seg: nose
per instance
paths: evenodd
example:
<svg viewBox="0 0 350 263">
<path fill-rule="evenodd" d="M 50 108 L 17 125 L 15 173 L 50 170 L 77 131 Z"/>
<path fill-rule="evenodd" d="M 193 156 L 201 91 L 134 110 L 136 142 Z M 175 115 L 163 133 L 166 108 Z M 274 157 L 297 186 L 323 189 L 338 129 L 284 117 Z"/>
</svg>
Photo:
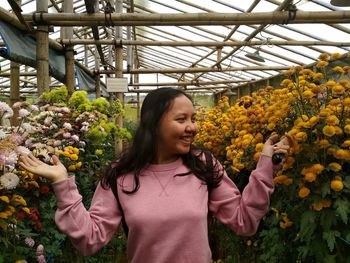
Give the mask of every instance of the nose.
<svg viewBox="0 0 350 263">
<path fill-rule="evenodd" d="M 188 132 L 196 134 L 198 129 L 197 127 L 197 123 L 192 121 L 190 121 L 186 127 L 185 131 Z"/>
</svg>

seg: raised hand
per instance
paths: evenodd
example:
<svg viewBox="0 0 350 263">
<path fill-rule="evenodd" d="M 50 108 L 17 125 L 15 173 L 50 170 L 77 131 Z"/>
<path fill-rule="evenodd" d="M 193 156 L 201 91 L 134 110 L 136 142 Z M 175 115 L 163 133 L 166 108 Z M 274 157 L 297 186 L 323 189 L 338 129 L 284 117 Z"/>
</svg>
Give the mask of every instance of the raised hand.
<svg viewBox="0 0 350 263">
<path fill-rule="evenodd" d="M 20 158 L 19 165 L 24 169 L 32 173 L 43 177 L 48 179 L 53 183 L 66 179 L 68 175 L 67 170 L 63 164 L 59 161 L 58 157 L 54 155 L 51 160 L 52 164 L 52 165 L 47 164 L 41 161 L 37 158 L 31 154 L 27 155 L 21 155 Z"/>
<path fill-rule="evenodd" d="M 288 136 L 290 135 L 286 134 L 285 138 L 284 136 L 279 142 L 278 139 L 278 135 L 274 135 L 269 138 L 265 143 L 264 147 L 261 154 L 264 155 L 271 157 L 275 154 L 279 154 L 287 156 L 288 155 L 288 151 L 291 146 L 292 141 Z"/>
</svg>

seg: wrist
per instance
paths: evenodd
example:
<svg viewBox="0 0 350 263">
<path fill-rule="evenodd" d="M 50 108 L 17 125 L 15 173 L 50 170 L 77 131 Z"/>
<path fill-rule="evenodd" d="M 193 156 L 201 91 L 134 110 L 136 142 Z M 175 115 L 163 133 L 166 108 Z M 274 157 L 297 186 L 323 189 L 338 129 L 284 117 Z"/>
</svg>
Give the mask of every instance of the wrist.
<svg viewBox="0 0 350 263">
<path fill-rule="evenodd" d="M 59 176 L 57 177 L 52 179 L 51 182 L 51 184 L 54 184 L 59 182 L 62 181 L 66 180 L 68 177 L 68 176 L 69 175 L 65 174 L 61 176 Z"/>
</svg>

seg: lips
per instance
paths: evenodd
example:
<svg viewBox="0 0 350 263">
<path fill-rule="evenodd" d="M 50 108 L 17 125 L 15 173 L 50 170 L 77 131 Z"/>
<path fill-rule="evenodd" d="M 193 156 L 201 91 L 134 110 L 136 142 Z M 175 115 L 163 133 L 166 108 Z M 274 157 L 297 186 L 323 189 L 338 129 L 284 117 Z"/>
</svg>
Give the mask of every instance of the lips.
<svg viewBox="0 0 350 263">
<path fill-rule="evenodd" d="M 187 144 L 191 144 L 193 140 L 193 136 L 183 136 L 182 135 L 181 140 Z"/>
</svg>

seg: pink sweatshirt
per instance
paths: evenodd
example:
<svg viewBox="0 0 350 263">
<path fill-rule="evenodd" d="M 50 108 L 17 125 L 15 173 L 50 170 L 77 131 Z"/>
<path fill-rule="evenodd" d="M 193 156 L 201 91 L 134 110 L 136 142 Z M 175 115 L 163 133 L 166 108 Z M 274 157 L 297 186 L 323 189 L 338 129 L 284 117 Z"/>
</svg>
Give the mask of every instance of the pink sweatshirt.
<svg viewBox="0 0 350 263">
<path fill-rule="evenodd" d="M 171 164 L 152 165 L 140 175 L 140 189 L 134 194 L 130 195 L 123 193 L 119 187 L 119 198 L 124 211 L 129 231 L 127 247 L 128 258 L 131 263 L 211 263 L 211 253 L 208 242 L 207 224 L 208 202 L 208 195 L 207 188 L 195 175 L 178 176 L 173 175 L 185 172 L 189 169 L 183 165 L 181 158 Z M 84 255 L 92 255 L 109 241 L 117 230 L 121 222 L 121 214 L 116 200 L 111 190 L 105 190 L 99 184 L 96 190 L 89 211 L 84 207 L 73 177 L 66 180 L 53 184 L 58 203 L 55 220 L 59 228 L 70 237 L 74 246 Z M 250 177 L 249 183 L 241 194 L 229 177 L 225 174 L 219 187 L 212 190 L 209 202 L 209 208 L 218 220 L 227 225 L 239 235 L 250 235 L 255 233 L 262 217 L 268 210 L 270 194 L 273 190 L 273 170 L 271 158 L 262 156 Z M 133 182 L 132 175 L 127 175 L 124 180 L 117 180 L 127 189 L 131 189 Z"/>
</svg>

